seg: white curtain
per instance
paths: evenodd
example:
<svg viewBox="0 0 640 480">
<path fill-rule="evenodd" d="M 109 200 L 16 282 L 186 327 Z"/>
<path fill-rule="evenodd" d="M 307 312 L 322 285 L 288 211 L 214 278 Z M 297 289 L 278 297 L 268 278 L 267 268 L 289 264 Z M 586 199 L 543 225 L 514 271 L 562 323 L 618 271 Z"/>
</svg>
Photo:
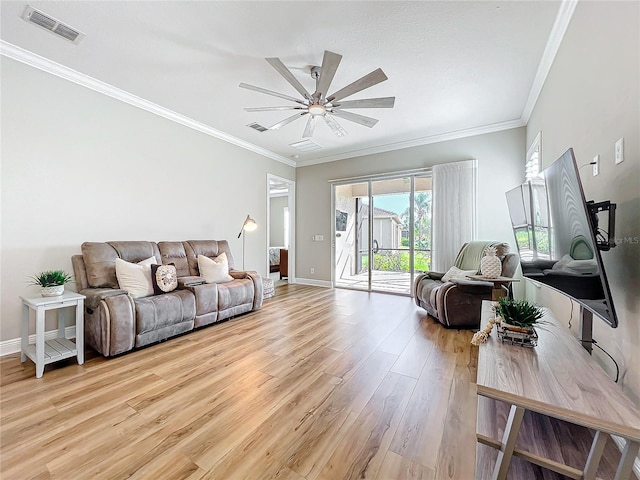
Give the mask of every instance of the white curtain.
<svg viewBox="0 0 640 480">
<path fill-rule="evenodd" d="M 477 233 L 477 160 L 469 160 L 433 166 L 432 172 L 433 189 L 432 206 L 432 264 L 430 270 L 438 272 L 445 272 L 453 265 L 460 248 L 465 243 L 476 239 Z"/>
</svg>

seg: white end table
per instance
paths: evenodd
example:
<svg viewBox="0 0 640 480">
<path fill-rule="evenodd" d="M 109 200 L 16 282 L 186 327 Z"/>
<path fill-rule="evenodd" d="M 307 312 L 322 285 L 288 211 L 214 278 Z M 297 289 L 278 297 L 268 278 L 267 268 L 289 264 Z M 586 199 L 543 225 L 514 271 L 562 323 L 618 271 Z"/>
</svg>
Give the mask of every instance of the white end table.
<svg viewBox="0 0 640 480">
<path fill-rule="evenodd" d="M 85 296 L 74 292 L 66 292 L 62 295 L 54 297 L 21 297 L 22 301 L 21 361 L 25 363 L 27 356 L 36 364 L 36 378 L 41 378 L 43 374 L 45 365 L 64 359 L 77 356 L 78 364 L 82 365 L 84 361 L 84 302 Z M 59 309 L 58 315 L 58 337 L 45 342 L 45 311 Z M 75 343 L 65 338 L 66 320 L 66 307 L 75 307 L 76 335 Z M 30 310 L 34 310 L 36 314 L 36 344 L 29 344 L 29 330 Z"/>
</svg>

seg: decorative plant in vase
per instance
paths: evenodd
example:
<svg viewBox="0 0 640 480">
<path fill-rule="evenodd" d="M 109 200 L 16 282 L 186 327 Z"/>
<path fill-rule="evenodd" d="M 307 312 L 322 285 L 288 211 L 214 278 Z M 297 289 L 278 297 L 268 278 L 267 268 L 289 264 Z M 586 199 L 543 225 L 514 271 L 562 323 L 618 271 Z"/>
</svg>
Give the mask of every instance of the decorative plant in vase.
<svg viewBox="0 0 640 480">
<path fill-rule="evenodd" d="M 498 327 L 499 338 L 504 342 L 528 346 L 537 346 L 537 336 L 534 327 L 543 316 L 544 312 L 542 308 L 526 300 L 516 300 L 505 297 L 498 300 L 498 304 L 494 307 L 496 316 L 501 317 L 501 321 Z"/>
<path fill-rule="evenodd" d="M 64 292 L 64 285 L 71 282 L 73 277 L 62 270 L 54 270 L 52 271 L 44 271 L 36 275 L 31 277 L 31 285 L 42 286 L 41 296 L 45 297 L 49 297 L 62 295 Z"/>
</svg>

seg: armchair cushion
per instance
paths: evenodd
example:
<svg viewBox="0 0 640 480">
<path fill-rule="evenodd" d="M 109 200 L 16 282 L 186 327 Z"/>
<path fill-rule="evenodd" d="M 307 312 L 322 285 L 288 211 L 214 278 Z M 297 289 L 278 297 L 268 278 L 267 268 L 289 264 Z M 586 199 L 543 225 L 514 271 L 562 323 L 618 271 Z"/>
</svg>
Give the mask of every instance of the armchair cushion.
<svg viewBox="0 0 640 480">
<path fill-rule="evenodd" d="M 468 275 L 472 275 L 476 274 L 477 270 L 462 270 L 454 266 L 452 267 L 442 276 L 441 281 L 443 282 L 447 282 L 453 279 L 465 279 Z"/>
</svg>

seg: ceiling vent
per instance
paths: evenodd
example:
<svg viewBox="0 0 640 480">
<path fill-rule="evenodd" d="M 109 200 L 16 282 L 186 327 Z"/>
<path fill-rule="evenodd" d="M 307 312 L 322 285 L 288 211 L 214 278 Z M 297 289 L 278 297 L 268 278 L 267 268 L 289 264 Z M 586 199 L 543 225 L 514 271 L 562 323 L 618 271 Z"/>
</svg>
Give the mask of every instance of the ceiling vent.
<svg viewBox="0 0 640 480">
<path fill-rule="evenodd" d="M 23 14 L 22 18 L 29 23 L 33 24 L 50 32 L 75 44 L 78 44 L 80 40 L 84 37 L 84 33 L 59 21 L 51 16 L 46 14 L 41 11 L 37 10 L 30 6 L 27 6 Z"/>
<path fill-rule="evenodd" d="M 260 132 L 263 132 L 268 130 L 268 128 L 263 126 L 259 124 L 254 122 L 255 123 L 248 124 L 247 126 L 256 130 Z"/>
<path fill-rule="evenodd" d="M 299 141 L 300 142 L 291 143 L 290 146 L 300 151 L 305 152 L 316 150 L 321 148 L 321 146 L 308 139 L 307 140 Z"/>
</svg>

